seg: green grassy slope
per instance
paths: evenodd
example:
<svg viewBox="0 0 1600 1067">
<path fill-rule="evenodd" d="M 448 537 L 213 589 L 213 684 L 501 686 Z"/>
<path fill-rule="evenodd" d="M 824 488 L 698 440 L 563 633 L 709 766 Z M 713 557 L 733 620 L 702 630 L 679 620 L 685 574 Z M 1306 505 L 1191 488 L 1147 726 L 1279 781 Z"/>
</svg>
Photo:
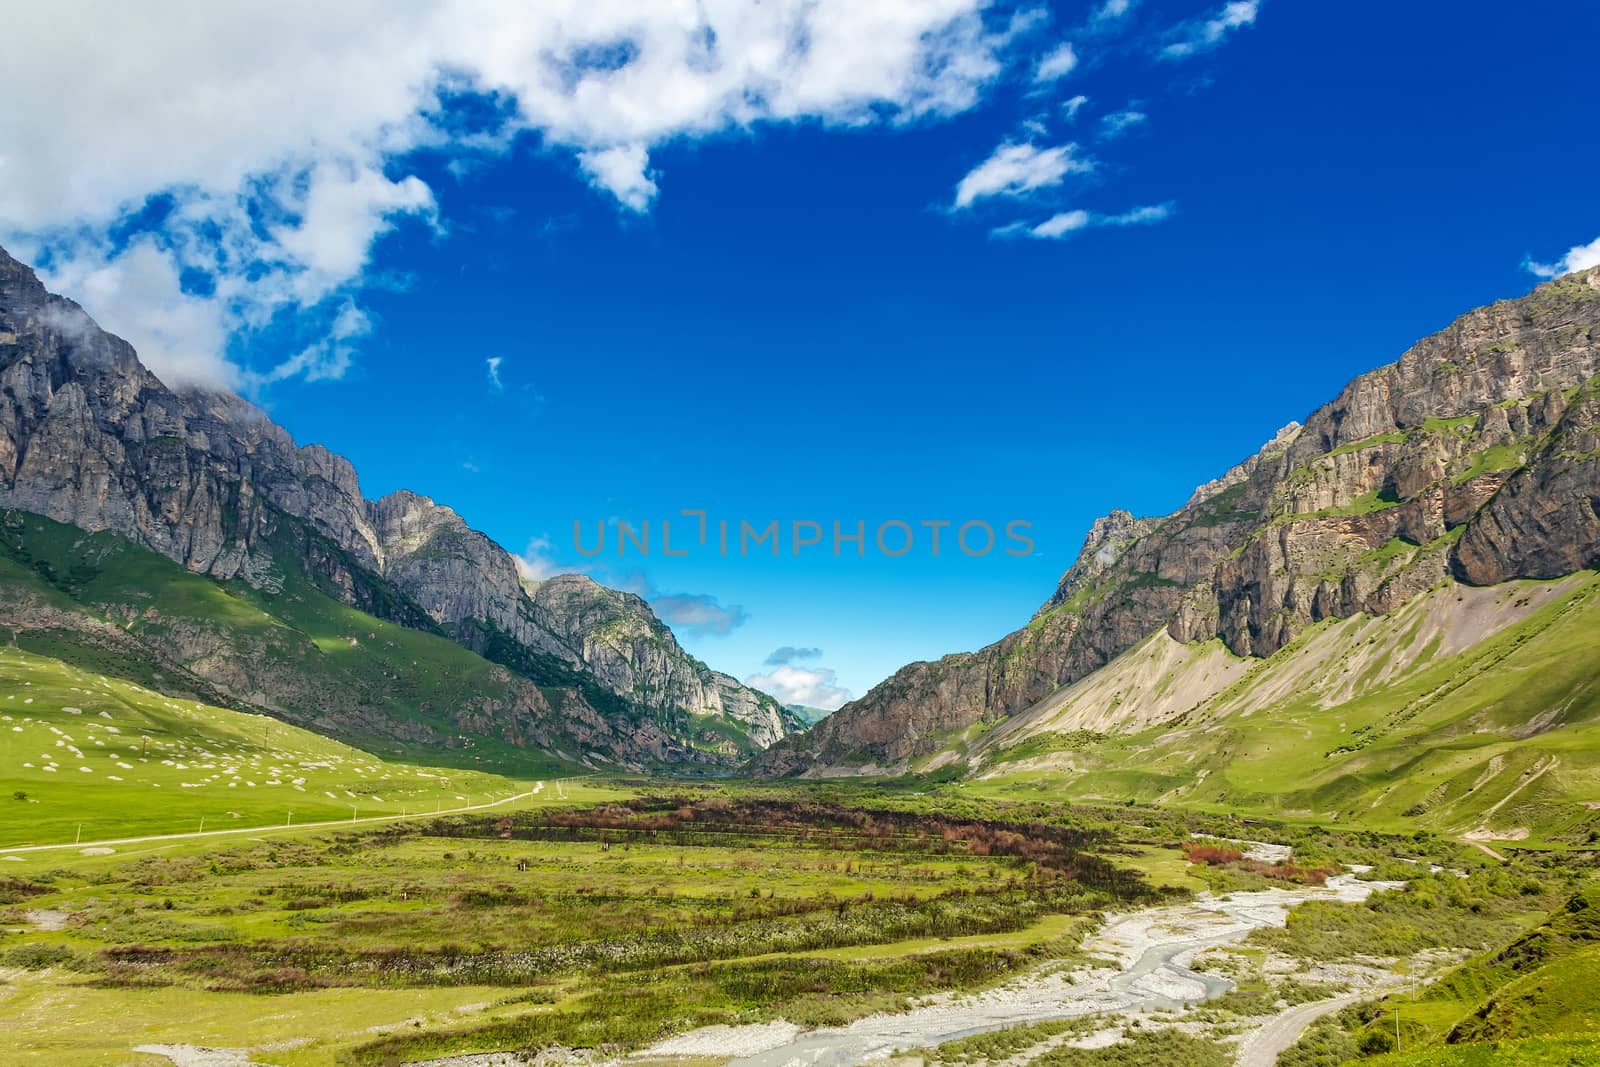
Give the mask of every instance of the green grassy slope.
<svg viewBox="0 0 1600 1067">
<path fill-rule="evenodd" d="M 302 726 L 388 755 L 527 774 L 558 772 L 562 764 L 539 749 L 503 712 L 534 701 L 558 712 L 566 691 L 549 687 L 536 694 L 531 683 L 434 632 L 397 624 L 353 608 L 330 595 L 317 580 L 299 571 L 273 572 L 261 588 L 239 581 L 223 583 L 198 575 L 111 532 L 93 534 L 28 513 L 6 512 L 0 515 L 0 586 L 7 600 L 6 619 L 15 645 L 87 671 L 131 679 L 151 688 L 251 710 L 265 710 Z M 555 747 L 563 747 L 558 718 L 547 714 Z"/>
<path fill-rule="evenodd" d="M 1474 1045 L 1435 1047 L 1359 1060 L 1366 1067 L 1572 1067 L 1600 1064 L 1600 1037 L 1576 1037 L 1572 1038 L 1547 1038 Z"/>
<path fill-rule="evenodd" d="M 533 784 L 486 773 L 394 763 L 269 717 L 180 699 L 15 648 L 0 649 L 0 847 L 72 841 L 80 831 L 84 840 L 201 830 L 273 825 L 466 806 L 530 790 Z"/>
<path fill-rule="evenodd" d="M 1319 1067 L 1349 1061 L 1392 1067 L 1407 1065 L 1557 1064 L 1600 1063 L 1600 887 L 1591 886 L 1572 896 L 1564 905 L 1502 945 L 1472 957 L 1432 982 L 1351 1008 L 1315 1024 L 1280 1060 L 1284 1067 Z"/>
<path fill-rule="evenodd" d="M 1551 1035 L 1600 1032 L 1600 902 L 1600 886 L 1574 896 L 1562 911 L 1485 959 L 1468 964 L 1446 978 L 1430 996 L 1464 998 L 1486 986 L 1490 991 L 1478 1006 L 1454 1024 L 1447 1037 L 1451 1043 L 1477 1043 Z"/>
<path fill-rule="evenodd" d="M 1027 736 L 1001 738 L 979 756 L 980 774 L 965 787 L 976 794 L 1110 801 L 1132 799 L 1321 821 L 1339 820 L 1395 830 L 1426 828 L 1458 834 L 1480 831 L 1527 844 L 1588 844 L 1600 838 L 1600 756 L 1600 577 L 1591 572 L 1559 583 L 1516 583 L 1478 594 L 1509 611 L 1526 600 L 1529 612 L 1458 652 L 1447 653 L 1427 630 L 1458 594 L 1452 586 L 1438 589 L 1430 601 L 1375 620 L 1362 618 L 1325 623 L 1196 704 L 1169 707 L 1163 723 L 1122 734 L 1068 730 L 1075 720 L 1059 719 Z M 1399 668 L 1388 661 L 1406 646 L 1412 651 Z"/>
</svg>

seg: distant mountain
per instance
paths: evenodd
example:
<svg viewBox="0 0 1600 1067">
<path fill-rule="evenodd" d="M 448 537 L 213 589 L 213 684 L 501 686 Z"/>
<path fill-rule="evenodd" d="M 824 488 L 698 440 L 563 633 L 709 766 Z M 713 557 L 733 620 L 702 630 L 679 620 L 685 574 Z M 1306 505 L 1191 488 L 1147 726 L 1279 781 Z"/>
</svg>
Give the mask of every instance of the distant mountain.
<svg viewBox="0 0 1600 1067">
<path fill-rule="evenodd" d="M 789 704 L 784 707 L 808 726 L 813 726 L 834 713 L 830 710 L 796 704 Z"/>
<path fill-rule="evenodd" d="M 0 626 L 36 633 L 39 605 L 53 602 L 52 632 L 78 631 L 96 649 L 113 640 L 102 624 L 112 622 L 140 644 L 121 653 L 149 657 L 216 700 L 259 707 L 333 734 L 445 745 L 476 737 L 635 766 L 687 763 L 731 766 L 803 726 L 777 703 L 688 656 L 643 600 L 574 575 L 524 584 L 510 555 L 447 508 L 407 491 L 367 501 L 350 462 L 318 445 L 301 446 L 257 408 L 230 394 L 168 388 L 143 366 L 128 343 L 102 331 L 74 302 L 48 294 L 32 271 L 0 249 L 0 501 L 11 558 L 40 581 L 8 590 L 13 605 Z M 382 631 L 377 622 L 429 636 L 412 659 L 370 658 L 360 645 Z M 203 577 L 208 585 L 181 603 L 139 586 L 139 573 L 165 583 L 176 573 Z M 329 647 L 330 635 L 297 616 L 335 617 L 334 605 L 356 612 L 338 622 L 345 648 Z M 81 537 L 28 520 L 30 514 L 113 539 Z M 139 549 L 179 565 L 165 575 Z M 416 696 L 447 675 L 452 684 L 426 699 Z M 332 684 L 334 667 L 355 671 L 348 685 Z M 133 610 L 143 595 L 160 604 L 147 613 Z M 492 679 L 484 689 L 466 676 Z"/>
<path fill-rule="evenodd" d="M 769 775 L 898 771 L 967 757 L 985 732 L 1018 715 L 1035 722 L 1048 704 L 1072 700 L 1069 689 L 1137 648 L 1155 656 L 1208 654 L 1207 682 L 1147 671 L 1136 676 L 1175 686 L 1163 695 L 1110 687 L 1063 721 L 1067 729 L 1114 733 L 1179 721 L 1246 661 L 1271 658 L 1333 620 L 1388 615 L 1439 590 L 1574 575 L 1600 560 L 1600 268 L 1545 283 L 1526 296 L 1473 311 L 1406 352 L 1399 361 L 1355 379 L 1330 403 L 1279 433 L 1254 456 L 1196 492 L 1184 507 L 1163 518 L 1138 518 L 1119 510 L 1095 522 L 1076 561 L 1028 624 L 979 651 L 909 665 L 808 732 L 762 752 L 752 768 Z M 1454 615 L 1474 611 L 1475 597 L 1434 599 L 1424 624 L 1486 635 Z M 1575 677 L 1576 686 L 1600 673 L 1595 660 Z M 1412 660 L 1423 665 L 1436 649 L 1416 648 Z"/>
</svg>

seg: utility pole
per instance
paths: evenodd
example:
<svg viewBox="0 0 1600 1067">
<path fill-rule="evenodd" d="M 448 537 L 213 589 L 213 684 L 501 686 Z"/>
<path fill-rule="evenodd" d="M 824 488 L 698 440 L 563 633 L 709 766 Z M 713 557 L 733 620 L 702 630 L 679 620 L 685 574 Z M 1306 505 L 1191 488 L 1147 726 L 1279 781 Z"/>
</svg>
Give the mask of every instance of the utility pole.
<svg viewBox="0 0 1600 1067">
<path fill-rule="evenodd" d="M 81 843 L 81 835 L 82 823 L 78 822 L 75 837 L 75 845 Z"/>
<path fill-rule="evenodd" d="M 205 819 L 203 815 L 200 818 L 198 833 L 204 833 L 204 823 Z"/>
</svg>

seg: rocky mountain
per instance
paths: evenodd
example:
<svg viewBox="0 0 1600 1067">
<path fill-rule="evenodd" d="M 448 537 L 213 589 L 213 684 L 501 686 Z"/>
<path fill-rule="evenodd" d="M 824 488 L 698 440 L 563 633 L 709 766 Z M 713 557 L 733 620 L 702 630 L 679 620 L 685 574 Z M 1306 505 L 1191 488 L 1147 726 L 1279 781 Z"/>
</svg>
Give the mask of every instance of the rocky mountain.
<svg viewBox="0 0 1600 1067">
<path fill-rule="evenodd" d="M 765 774 L 840 773 L 903 768 L 937 752 L 962 731 L 1017 715 L 1099 669 L 1161 630 L 1181 645 L 1217 639 L 1229 656 L 1269 658 L 1322 621 L 1390 613 L 1447 581 L 1483 586 L 1519 578 L 1555 578 L 1597 565 L 1600 546 L 1600 268 L 1550 281 L 1523 297 L 1475 310 L 1415 345 L 1396 362 L 1361 376 L 1301 424 L 1291 423 L 1255 454 L 1163 518 L 1138 518 L 1119 510 L 1094 523 L 1075 562 L 1029 623 L 982 650 L 909 665 L 808 732 L 765 751 L 752 765 Z"/>
<path fill-rule="evenodd" d="M 665 713 L 680 711 L 723 723 L 746 739 L 747 746 L 763 749 L 800 726 L 776 701 L 690 657 L 640 596 L 607 588 L 582 575 L 562 575 L 543 580 L 523 579 L 510 555 L 446 507 L 402 490 L 366 506 L 377 540 L 381 573 L 461 643 L 495 661 L 514 666 L 524 664 L 537 677 L 541 661 L 552 658 L 593 678 L 604 691 L 633 706 Z"/>
<path fill-rule="evenodd" d="M 295 575 L 305 575 L 340 602 L 381 620 L 449 638 L 531 683 L 531 687 L 570 693 L 566 708 L 584 707 L 615 725 L 598 752 L 624 762 L 682 761 L 732 764 L 800 727 L 776 702 L 689 657 L 643 600 L 574 576 L 524 583 L 511 556 L 447 508 L 407 491 L 367 501 L 351 463 L 319 445 L 301 446 L 257 408 L 229 393 L 169 389 L 144 367 L 129 344 L 101 330 L 75 303 L 48 293 L 33 272 L 0 249 L 0 507 L 35 514 L 90 532 L 112 531 L 181 565 L 188 572 L 277 596 Z M 213 678 L 223 694 L 291 712 L 260 680 Z M 368 710 L 361 716 L 368 731 L 383 726 Z M 497 733 L 496 724 L 484 719 L 478 728 Z"/>
</svg>

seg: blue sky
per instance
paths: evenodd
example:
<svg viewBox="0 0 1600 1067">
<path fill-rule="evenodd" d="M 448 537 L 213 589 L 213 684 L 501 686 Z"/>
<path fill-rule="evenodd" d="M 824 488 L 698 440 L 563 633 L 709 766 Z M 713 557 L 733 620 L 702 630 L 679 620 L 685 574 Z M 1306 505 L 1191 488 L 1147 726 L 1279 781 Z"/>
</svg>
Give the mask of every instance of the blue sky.
<svg viewBox="0 0 1600 1067">
<path fill-rule="evenodd" d="M 369 497 L 408 487 L 448 504 L 540 571 L 576 567 L 653 597 L 686 646 L 717 668 L 821 701 L 860 694 L 906 661 L 982 646 L 1026 621 L 1072 560 L 1090 521 L 1114 507 L 1162 514 L 1342 386 L 1472 306 L 1522 292 L 1538 280 L 1525 263 L 1580 266 L 1600 230 L 1591 184 L 1600 161 L 1589 82 L 1600 14 L 1572 3 L 1418 5 L 1158 2 L 982 7 L 953 0 L 933 28 L 953 42 L 887 81 L 848 82 L 873 49 L 807 70 L 807 92 L 741 88 L 743 102 L 644 121 L 605 92 L 609 77 L 651 57 L 657 30 L 604 27 L 566 52 L 570 81 L 551 105 L 464 42 L 460 58 L 416 60 L 466 73 L 417 104 L 400 89 L 349 118 L 350 146 L 296 112 L 318 104 L 290 93 L 258 136 L 273 152 L 131 154 L 119 173 L 72 194 L 36 175 L 39 193 L 0 198 L 0 232 L 112 328 L 132 336 L 158 371 L 244 390 L 304 442 L 319 441 L 354 460 Z M 573 520 L 676 521 L 686 507 L 726 520 L 867 524 L 867 556 L 784 555 L 582 558 L 572 547 Z M 890 519 L 1031 523 L 1031 555 L 930 553 L 925 538 L 899 559 L 872 550 L 871 530 Z M 775 676 L 772 652 L 813 649 Z M 335 55 L 359 28 L 328 27 Z M 925 47 L 929 27 L 910 25 L 905 48 Z M 730 61 L 735 32 L 710 33 Z M 117 107 L 86 90 L 80 109 Z"/>
</svg>

